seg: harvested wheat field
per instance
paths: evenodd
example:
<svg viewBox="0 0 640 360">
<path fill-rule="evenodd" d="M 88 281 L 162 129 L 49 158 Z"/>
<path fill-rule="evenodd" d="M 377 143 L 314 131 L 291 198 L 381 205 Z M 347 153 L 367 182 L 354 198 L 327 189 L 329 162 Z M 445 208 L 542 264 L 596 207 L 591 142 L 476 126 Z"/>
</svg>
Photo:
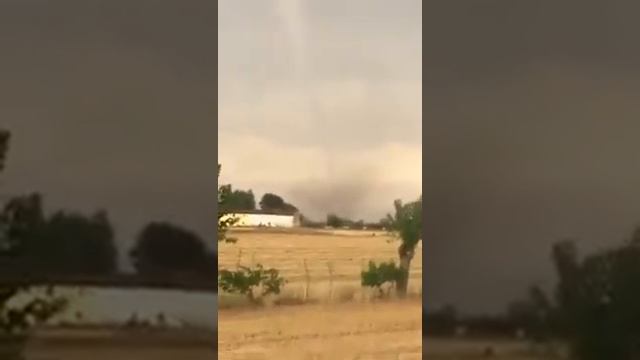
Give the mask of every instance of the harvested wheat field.
<svg viewBox="0 0 640 360">
<path fill-rule="evenodd" d="M 421 300 L 409 300 L 362 304 L 354 303 L 276 307 L 252 310 L 223 310 L 219 312 L 218 325 L 218 352 L 220 360 L 250 360 L 273 359 L 293 360 L 316 359 L 338 359 L 342 360 L 361 359 L 417 360 L 422 358 L 421 314 L 422 306 Z"/>
<path fill-rule="evenodd" d="M 239 265 L 251 266 L 260 263 L 265 266 L 278 269 L 287 282 L 282 296 L 288 298 L 315 300 L 334 300 L 341 301 L 358 300 L 362 295 L 360 284 L 360 273 L 370 260 L 381 261 L 397 260 L 397 248 L 400 242 L 383 232 L 343 230 L 336 231 L 307 229 L 234 229 L 229 235 L 239 241 L 232 244 L 218 244 L 219 267 L 224 268 L 233 268 Z M 422 249 L 419 243 L 411 267 L 410 292 L 417 296 L 421 294 L 422 262 Z M 220 307 L 226 307 L 224 294 L 221 294 Z"/>
</svg>

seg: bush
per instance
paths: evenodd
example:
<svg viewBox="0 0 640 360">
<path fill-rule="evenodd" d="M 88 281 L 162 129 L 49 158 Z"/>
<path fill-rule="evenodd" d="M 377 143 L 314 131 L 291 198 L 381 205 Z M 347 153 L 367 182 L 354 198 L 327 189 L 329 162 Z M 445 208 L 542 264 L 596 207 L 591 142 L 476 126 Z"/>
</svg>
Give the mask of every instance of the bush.
<svg viewBox="0 0 640 360">
<path fill-rule="evenodd" d="M 28 336 L 29 329 L 48 320 L 65 309 L 68 303 L 67 299 L 61 296 L 55 296 L 52 288 L 48 288 L 43 295 L 36 295 L 27 300 L 22 301 L 18 304 L 12 303 L 15 299 L 25 294 L 29 294 L 29 288 L 25 287 L 0 288 L 0 359 L 22 359 L 22 351 Z"/>
<path fill-rule="evenodd" d="M 388 284 L 393 285 L 402 275 L 401 269 L 396 265 L 394 261 L 384 262 L 377 264 L 373 261 L 369 261 L 367 270 L 361 272 L 361 286 L 377 289 L 380 295 L 383 295 L 383 286 L 388 283 Z"/>
<path fill-rule="evenodd" d="M 47 289 L 44 295 L 38 296 L 34 296 L 28 301 L 24 302 L 21 306 L 8 304 L 10 301 L 23 293 L 28 293 L 28 288 L 5 288 L 0 290 L 0 330 L 7 334 L 25 333 L 30 327 L 44 322 L 65 309 L 68 303 L 67 299 L 61 296 L 56 296 L 52 288 Z"/>
<path fill-rule="evenodd" d="M 223 270 L 219 270 L 219 286 L 225 291 L 232 294 L 240 294 L 246 296 L 249 301 L 253 304 L 260 304 L 265 296 L 279 294 L 283 285 L 285 284 L 285 280 L 279 275 L 279 271 L 273 268 L 265 269 L 260 263 L 254 269 L 247 267 L 239 266 L 237 271 Z M 261 289 L 261 292 L 256 297 L 256 290 Z"/>
</svg>

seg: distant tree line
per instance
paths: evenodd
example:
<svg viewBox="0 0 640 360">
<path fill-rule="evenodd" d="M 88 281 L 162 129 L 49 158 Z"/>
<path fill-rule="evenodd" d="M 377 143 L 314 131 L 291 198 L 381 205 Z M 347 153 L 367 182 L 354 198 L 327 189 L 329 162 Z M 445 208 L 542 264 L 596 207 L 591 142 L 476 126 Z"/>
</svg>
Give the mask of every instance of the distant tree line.
<svg viewBox="0 0 640 360">
<path fill-rule="evenodd" d="M 118 272 L 118 250 L 114 240 L 115 233 L 110 219 L 106 211 L 99 210 L 92 214 L 85 214 L 64 210 L 57 210 L 50 214 L 45 213 L 42 194 L 37 193 L 11 197 L 0 209 L 0 264 L 4 275 L 11 274 L 17 275 L 31 273 L 53 275 L 112 275 Z M 198 235 L 180 226 L 164 222 L 151 222 L 141 230 L 129 255 L 138 274 L 144 276 L 187 276 L 213 279 L 217 269 L 217 256 Z M 0 129 L 0 172 L 5 168 L 9 148 L 10 132 Z"/>
<path fill-rule="evenodd" d="M 226 194 L 225 198 L 223 211 L 231 213 L 233 212 L 250 211 L 257 210 L 255 196 L 251 189 L 245 190 L 233 189 L 232 184 L 220 185 L 220 190 Z M 259 202 L 259 209 L 268 212 L 296 212 L 299 210 L 295 206 L 285 201 L 281 196 L 271 193 L 265 193 Z"/>
<path fill-rule="evenodd" d="M 220 187 L 225 194 L 224 211 L 231 213 L 236 212 L 260 210 L 267 212 L 282 212 L 286 213 L 299 212 L 299 209 L 294 205 L 284 200 L 283 197 L 273 193 L 265 193 L 257 204 L 255 196 L 251 189 L 247 190 L 234 189 L 229 183 Z M 328 227 L 338 229 L 345 229 L 360 230 L 364 229 L 377 230 L 382 230 L 388 227 L 388 222 L 386 218 L 376 222 L 366 222 L 363 220 L 354 220 L 347 217 L 338 215 L 334 213 L 329 213 L 324 221 L 320 221 L 312 219 L 300 213 L 301 226 L 309 228 L 321 228 Z"/>
<path fill-rule="evenodd" d="M 12 198 L 5 204 L 0 213 L 0 259 L 5 273 L 40 273 L 66 275 L 110 275 L 118 272 L 117 262 L 118 252 L 114 239 L 114 232 L 112 224 L 106 211 L 98 211 L 90 215 L 60 210 L 46 216 L 43 206 L 42 196 L 36 193 Z M 129 254 L 137 274 L 145 276 L 189 276 L 196 277 L 213 276 L 217 267 L 217 256 L 198 235 L 177 225 L 164 222 L 152 222 L 143 227 L 137 237 L 136 242 Z"/>
</svg>

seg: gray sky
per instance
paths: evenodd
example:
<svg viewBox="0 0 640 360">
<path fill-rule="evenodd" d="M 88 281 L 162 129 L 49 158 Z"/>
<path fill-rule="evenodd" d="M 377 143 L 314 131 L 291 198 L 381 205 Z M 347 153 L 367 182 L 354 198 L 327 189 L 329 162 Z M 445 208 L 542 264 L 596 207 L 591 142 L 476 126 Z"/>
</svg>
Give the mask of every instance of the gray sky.
<svg viewBox="0 0 640 360">
<path fill-rule="evenodd" d="M 258 196 L 267 191 L 281 194 L 308 215 L 321 219 L 331 210 L 343 215 L 376 220 L 392 209 L 393 199 L 414 200 L 421 192 L 421 68 L 421 0 L 386 1 L 380 0 L 322 1 L 288 0 L 221 0 L 219 4 L 219 68 L 218 99 L 219 159 L 223 166 L 222 180 L 244 189 L 251 188 Z"/>
<path fill-rule="evenodd" d="M 424 143 L 426 236 L 425 241 L 425 300 L 433 305 L 454 301 L 466 311 L 501 310 L 506 301 L 524 292 L 533 281 L 548 284 L 553 278 L 550 250 L 551 243 L 563 237 L 577 237 L 583 252 L 618 243 L 629 236 L 634 226 L 640 223 L 638 134 L 640 130 L 638 99 L 640 67 L 640 47 L 637 40 L 640 26 L 636 19 L 640 6 L 637 2 L 607 1 L 443 1 L 428 2 L 424 44 L 428 60 L 425 69 L 425 136 Z"/>
<path fill-rule="evenodd" d="M 133 237 L 148 220 L 170 220 L 191 228 L 213 244 L 216 176 L 215 163 L 215 55 L 215 2 L 207 0 L 172 1 L 154 0 L 119 1 L 93 0 L 9 0 L 0 2 L 0 126 L 9 128 L 14 134 L 8 167 L 2 178 L 2 192 L 12 194 L 33 191 L 41 191 L 49 208 L 61 207 L 89 211 L 102 207 L 107 209 L 115 223 L 119 242 L 123 248 L 129 248 Z"/>
</svg>

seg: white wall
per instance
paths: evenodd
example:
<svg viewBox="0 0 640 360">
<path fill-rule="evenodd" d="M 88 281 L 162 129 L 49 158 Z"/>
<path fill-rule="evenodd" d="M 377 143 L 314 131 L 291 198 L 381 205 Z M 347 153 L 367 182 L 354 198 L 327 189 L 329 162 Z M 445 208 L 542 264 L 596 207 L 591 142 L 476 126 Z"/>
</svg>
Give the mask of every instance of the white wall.
<svg viewBox="0 0 640 360">
<path fill-rule="evenodd" d="M 295 223 L 294 216 L 290 215 L 257 214 L 232 214 L 228 216 L 236 217 L 238 220 L 234 226 L 260 226 L 283 227 L 294 227 Z"/>
</svg>

